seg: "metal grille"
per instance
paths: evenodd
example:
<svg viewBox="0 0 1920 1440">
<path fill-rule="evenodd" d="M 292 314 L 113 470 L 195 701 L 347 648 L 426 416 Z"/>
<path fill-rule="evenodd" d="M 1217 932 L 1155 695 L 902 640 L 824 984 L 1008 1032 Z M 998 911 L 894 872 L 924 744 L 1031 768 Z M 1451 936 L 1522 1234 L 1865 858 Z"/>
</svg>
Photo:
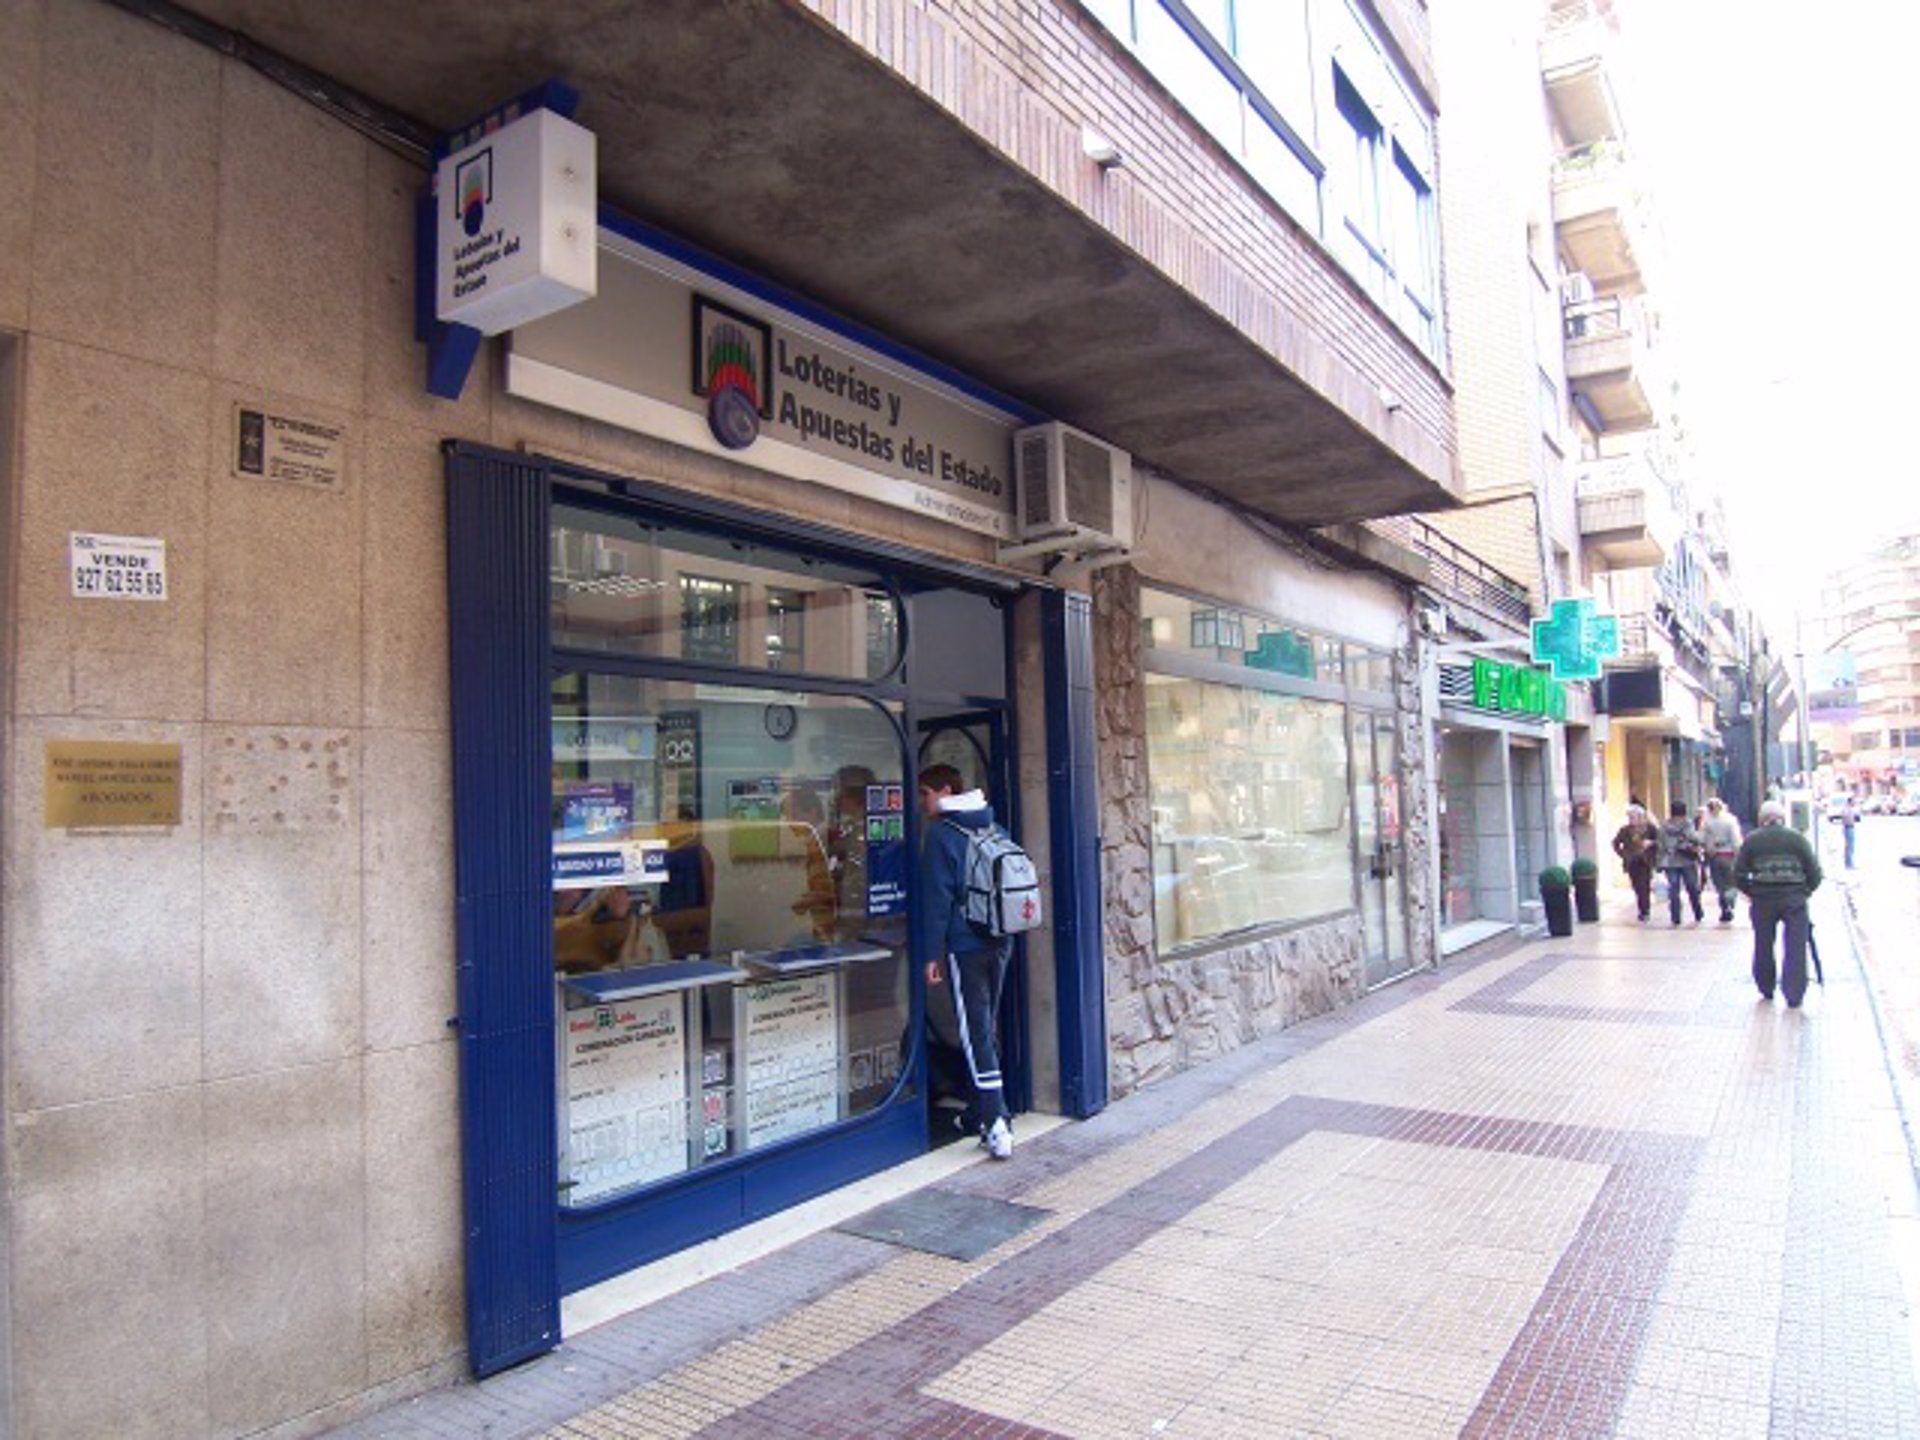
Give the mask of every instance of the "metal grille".
<svg viewBox="0 0 1920 1440">
<path fill-rule="evenodd" d="M 1023 438 L 1019 445 L 1017 459 L 1021 492 L 1020 497 L 1023 527 L 1029 530 L 1049 524 L 1053 517 L 1049 515 L 1048 444 L 1046 435 L 1037 433 Z"/>
<path fill-rule="evenodd" d="M 1067 516 L 1071 522 L 1105 534 L 1113 534 L 1113 458 L 1105 448 L 1091 443 L 1071 433 L 1062 436 Z"/>
<path fill-rule="evenodd" d="M 1531 599 L 1528 587 L 1494 567 L 1414 515 L 1396 515 L 1366 522 L 1370 529 L 1419 554 L 1429 562 L 1434 589 L 1449 599 L 1460 601 L 1494 623 L 1523 632 L 1531 619 Z"/>
</svg>

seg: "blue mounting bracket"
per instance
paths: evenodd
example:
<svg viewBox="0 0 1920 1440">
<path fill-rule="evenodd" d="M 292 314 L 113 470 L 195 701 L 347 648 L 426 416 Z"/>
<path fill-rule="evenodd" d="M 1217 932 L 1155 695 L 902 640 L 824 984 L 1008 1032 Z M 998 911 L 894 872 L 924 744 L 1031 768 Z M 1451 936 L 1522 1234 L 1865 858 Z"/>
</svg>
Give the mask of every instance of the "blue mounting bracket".
<svg viewBox="0 0 1920 1440">
<path fill-rule="evenodd" d="M 426 391 L 438 398 L 458 400 L 484 338 L 478 329 L 463 324 L 442 322 L 436 317 L 437 275 L 436 207 L 431 176 L 427 188 L 416 198 L 415 291 L 415 337 L 427 347 Z M 433 148 L 432 163 L 436 169 L 441 160 L 484 134 L 537 109 L 546 109 L 571 120 L 578 108 L 579 94 L 573 87 L 552 78 L 442 138 Z"/>
</svg>

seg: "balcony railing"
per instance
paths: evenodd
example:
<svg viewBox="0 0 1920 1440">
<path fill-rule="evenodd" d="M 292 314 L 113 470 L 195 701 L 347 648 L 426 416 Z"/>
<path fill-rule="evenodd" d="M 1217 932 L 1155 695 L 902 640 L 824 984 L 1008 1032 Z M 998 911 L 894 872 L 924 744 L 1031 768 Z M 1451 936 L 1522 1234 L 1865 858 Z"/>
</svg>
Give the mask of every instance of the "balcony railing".
<svg viewBox="0 0 1920 1440">
<path fill-rule="evenodd" d="M 1415 515 L 1396 515 L 1367 522 L 1370 529 L 1424 557 L 1430 565 L 1432 586 L 1445 597 L 1462 602 L 1493 623 L 1524 633 L 1531 619 L 1532 607 L 1529 587 L 1491 565 Z"/>
<path fill-rule="evenodd" d="M 1578 475 L 1575 488 L 1579 528 L 1585 542 L 1608 564 L 1623 567 L 1657 565 L 1670 553 L 1682 534 L 1684 502 L 1678 490 L 1646 454 L 1636 454 L 1587 462 Z"/>
<path fill-rule="evenodd" d="M 1651 374 L 1649 330 L 1644 313 L 1636 303 L 1616 294 L 1567 304 L 1562 309 L 1569 385 L 1590 405 L 1603 429 L 1622 432 L 1644 429 L 1658 420 L 1652 397 L 1658 389 Z"/>
</svg>

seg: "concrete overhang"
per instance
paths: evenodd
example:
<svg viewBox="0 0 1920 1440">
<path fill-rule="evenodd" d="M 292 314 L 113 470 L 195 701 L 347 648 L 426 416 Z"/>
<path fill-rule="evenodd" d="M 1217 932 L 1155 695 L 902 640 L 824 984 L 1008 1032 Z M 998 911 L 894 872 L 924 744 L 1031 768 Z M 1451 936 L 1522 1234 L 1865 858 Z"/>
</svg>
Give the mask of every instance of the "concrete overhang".
<svg viewBox="0 0 1920 1440">
<path fill-rule="evenodd" d="M 1594 14 L 1572 23 L 1553 27 L 1539 40 L 1542 76 L 1548 100 L 1566 145 L 1572 147 L 1621 138 L 1622 128 L 1608 73 L 1609 36 L 1605 22 Z"/>
<path fill-rule="evenodd" d="M 579 119 L 597 134 L 602 200 L 806 295 L 1052 415 L 1097 434 L 1171 476 L 1282 522 L 1311 525 L 1453 506 L 1457 482 L 1450 448 L 1419 428 L 1303 324 L 1282 351 L 1299 358 L 1292 369 L 924 95 L 812 16 L 778 0 L 424 0 L 397 7 L 379 0 L 191 0 L 192 11 L 428 125 L 451 130 L 547 78 L 565 79 L 583 94 Z"/>
</svg>

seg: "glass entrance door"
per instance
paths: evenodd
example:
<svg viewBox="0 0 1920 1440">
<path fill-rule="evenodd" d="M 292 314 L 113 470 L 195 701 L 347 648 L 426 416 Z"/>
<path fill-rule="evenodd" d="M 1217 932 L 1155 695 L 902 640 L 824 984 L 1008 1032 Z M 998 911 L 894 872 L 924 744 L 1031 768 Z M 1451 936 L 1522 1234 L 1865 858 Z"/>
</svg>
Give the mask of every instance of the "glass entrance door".
<svg viewBox="0 0 1920 1440">
<path fill-rule="evenodd" d="M 1356 829 L 1366 985 L 1370 988 L 1407 973 L 1413 963 L 1408 942 L 1404 898 L 1402 823 L 1397 741 L 1392 715 L 1355 711 L 1350 718 L 1356 793 Z"/>
</svg>

